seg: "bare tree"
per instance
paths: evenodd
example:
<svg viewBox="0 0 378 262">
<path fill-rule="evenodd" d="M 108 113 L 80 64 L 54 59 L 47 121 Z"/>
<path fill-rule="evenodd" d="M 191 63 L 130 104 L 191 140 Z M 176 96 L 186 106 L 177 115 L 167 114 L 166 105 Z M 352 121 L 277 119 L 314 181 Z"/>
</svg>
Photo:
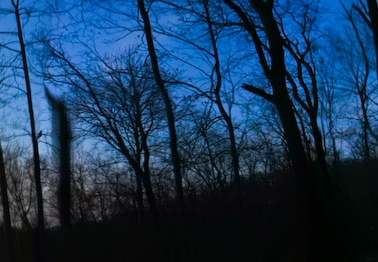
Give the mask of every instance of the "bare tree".
<svg viewBox="0 0 378 262">
<path fill-rule="evenodd" d="M 233 175 L 233 179 L 240 199 L 241 197 L 241 187 L 240 174 L 239 159 L 236 140 L 234 126 L 233 122 L 231 117 L 224 107 L 221 96 L 221 90 L 223 78 L 222 76 L 220 55 L 218 51 L 217 36 L 216 31 L 213 27 L 212 16 L 209 5 L 208 0 L 202 1 L 206 23 L 208 27 L 211 45 L 213 50 L 214 64 L 214 68 L 216 77 L 212 84 L 214 87 L 213 91 L 215 95 L 215 102 L 223 118 L 226 123 L 229 137 L 230 141 L 230 150 L 232 159 Z"/>
<path fill-rule="evenodd" d="M 298 28 L 300 37 L 290 36 L 285 32 L 283 19 L 280 20 L 281 29 L 285 42 L 285 48 L 290 55 L 287 59 L 291 58 L 295 61 L 295 65 L 292 71 L 288 67 L 287 78 L 291 86 L 294 99 L 305 112 L 308 116 L 314 141 L 319 170 L 319 175 L 327 179 L 329 176 L 325 154 L 325 149 L 323 143 L 323 137 L 318 123 L 319 109 L 319 91 L 317 71 L 317 55 L 314 46 L 318 44 L 316 40 L 321 38 L 315 30 L 318 21 L 318 17 L 320 13 L 318 1 L 314 1 L 310 4 L 298 2 L 296 5 L 283 8 L 286 13 L 293 18 L 293 27 Z M 295 11 L 288 10 L 293 8 Z M 300 95 L 304 93 L 303 97 Z M 325 187 L 327 185 L 323 183 Z"/>
<path fill-rule="evenodd" d="M 227 135 L 221 131 L 222 119 L 211 111 L 204 114 L 202 111 L 197 111 L 192 109 L 191 114 L 191 118 L 186 119 L 186 128 L 179 133 L 182 140 L 183 164 L 185 172 L 187 184 L 190 184 L 193 190 L 212 192 L 224 192 L 228 185 L 233 179 L 230 175 L 230 169 L 232 169 L 232 159 L 229 154 L 229 147 Z M 193 184 L 197 184 L 196 188 Z"/>
<path fill-rule="evenodd" d="M 138 0 L 138 8 L 141 15 L 143 21 L 144 31 L 148 47 L 149 56 L 156 83 L 159 89 L 164 101 L 166 113 L 170 136 L 170 145 L 172 162 L 174 170 L 176 190 L 177 199 L 179 200 L 183 208 L 185 202 L 184 198 L 182 180 L 182 175 L 180 159 L 180 154 L 178 148 L 178 141 L 176 129 L 175 124 L 175 116 L 170 96 L 164 82 L 159 64 L 158 58 L 155 47 L 149 15 L 147 10 L 145 6 L 145 0 Z"/>
<path fill-rule="evenodd" d="M 33 151 L 34 171 L 34 175 L 37 199 L 37 215 L 38 219 L 37 230 L 37 252 L 36 254 L 39 261 L 45 261 L 44 252 L 44 232 L 45 226 L 44 217 L 43 198 L 41 180 L 40 153 L 39 155 L 38 137 L 36 130 L 36 126 L 34 112 L 32 95 L 32 91 L 29 66 L 28 59 L 24 37 L 23 25 L 21 15 L 22 17 L 22 10 L 20 0 L 12 0 L 11 3 L 13 9 L 12 12 L 14 14 L 17 27 L 17 34 L 19 47 L 18 51 L 21 57 L 22 63 L 22 68 L 25 84 L 29 117 L 30 125 L 30 132 Z"/>
<path fill-rule="evenodd" d="M 331 159 L 332 164 L 334 169 L 336 170 L 339 164 L 341 159 L 337 136 L 338 132 L 338 115 L 341 119 L 339 110 L 337 108 L 338 103 L 342 104 L 341 103 L 342 98 L 339 91 L 336 88 L 337 75 L 335 66 L 336 60 L 335 50 L 332 48 L 327 52 L 325 53 L 331 62 L 326 64 L 322 63 L 318 68 L 319 73 L 320 91 L 321 100 L 320 102 L 321 106 L 320 107 L 322 122 L 324 123 L 322 127 L 324 136 L 325 144 L 328 144 L 328 154 Z"/>
<path fill-rule="evenodd" d="M 372 113 L 375 106 L 375 99 L 376 87 L 371 76 L 371 72 L 373 61 L 371 61 L 372 47 L 372 43 L 369 45 L 370 32 L 363 29 L 365 27 L 364 22 L 359 20 L 361 9 L 355 5 L 349 10 L 344 4 L 343 7 L 352 30 L 346 33 L 344 37 L 346 40 L 337 48 L 342 65 L 342 70 L 349 72 L 342 74 L 344 80 L 345 78 L 345 85 L 351 84 L 353 88 L 346 87 L 343 89 L 357 96 L 358 114 L 358 118 L 362 131 L 362 154 L 367 163 L 369 163 L 372 157 L 373 153 L 372 139 L 376 140 L 378 137 L 372 126 L 373 115 Z M 351 48 L 355 49 L 355 52 L 350 52 Z M 354 10 L 359 10 L 357 15 Z"/>
<path fill-rule="evenodd" d="M 186 95 L 200 98 L 198 102 L 204 99 L 209 99 L 211 106 L 220 115 L 229 138 L 229 154 L 232 158 L 231 167 L 232 182 L 234 185 L 238 196 L 241 197 L 240 180 L 240 168 L 238 152 L 238 140 L 235 129 L 235 120 L 233 119 L 232 112 L 236 106 L 234 98 L 235 96 L 235 83 L 231 80 L 233 71 L 230 60 L 232 56 L 228 57 L 221 53 L 223 24 L 218 22 L 228 18 L 222 17 L 218 17 L 219 13 L 219 5 L 211 2 L 212 1 L 185 1 L 178 3 L 174 3 L 170 1 L 159 1 L 164 5 L 158 5 L 156 9 L 163 8 L 180 22 L 171 24 L 163 22 L 160 25 L 158 22 L 152 30 L 158 35 L 168 37 L 173 41 L 186 48 L 182 49 L 191 51 L 177 53 L 175 49 L 165 46 L 162 42 L 156 41 L 158 47 L 163 49 L 170 57 L 182 63 L 184 68 L 191 68 L 179 81 L 175 80 L 170 82 L 183 89 L 188 89 L 192 94 Z M 191 60 L 190 56 L 197 57 L 201 57 L 203 65 L 200 65 Z M 218 120 L 218 115 L 214 117 Z"/>
<path fill-rule="evenodd" d="M 319 1 L 304 2 L 298 1 L 293 6 L 283 7 L 283 12 L 291 17 L 293 22 L 290 26 L 298 30 L 300 36 L 296 36 L 293 32 L 290 36 L 285 30 L 283 15 L 279 17 L 280 21 L 281 30 L 284 40 L 284 45 L 289 54 L 285 57 L 288 65 L 293 58 L 294 62 L 293 68 L 287 65 L 287 79 L 290 85 L 294 101 L 298 103 L 297 112 L 297 117 L 301 123 L 304 142 L 308 149 L 309 160 L 312 161 L 311 144 L 307 137 L 305 123 L 306 118 L 308 119 L 310 130 L 313 140 L 315 154 L 315 166 L 316 172 L 310 180 L 311 186 L 314 191 L 313 201 L 318 223 L 318 232 L 323 231 L 323 236 L 327 232 L 331 232 L 331 218 L 333 210 L 333 198 L 331 180 L 326 157 L 326 150 L 320 125 L 318 123 L 319 118 L 320 96 L 319 88 L 318 63 L 322 63 L 315 46 L 321 45 L 317 39 L 321 39 L 322 35 L 316 31 L 316 27 L 319 22 L 320 10 Z M 331 247 L 331 243 L 327 243 L 327 248 Z M 301 115 L 300 110 L 304 110 Z"/>
<path fill-rule="evenodd" d="M 161 127 L 161 101 L 153 82 L 148 64 L 141 64 L 135 60 L 132 52 L 118 59 L 110 60 L 103 59 L 99 62 L 99 66 L 90 73 L 83 71 L 66 57 L 64 53 L 51 47 L 54 58 L 61 67 L 62 75 L 52 73 L 49 77 L 57 83 L 62 83 L 71 87 L 72 93 L 71 100 L 73 113 L 93 137 L 101 139 L 124 156 L 135 171 L 138 191 L 138 205 L 143 210 L 143 193 L 141 185 L 143 185 L 152 212 L 157 220 L 156 201 L 151 181 L 150 158 L 150 150 L 149 141 L 151 132 Z M 124 58 L 125 62 L 119 62 Z"/>
<path fill-rule="evenodd" d="M 266 36 L 270 47 L 265 46 L 257 31 L 258 26 L 252 21 L 247 13 L 233 1 L 225 0 L 224 2 L 239 16 L 242 21 L 242 25 L 251 36 L 260 60 L 261 65 L 266 76 L 270 82 L 273 90 L 272 94 L 252 85 L 244 85 L 243 87 L 249 91 L 254 93 L 273 103 L 277 108 L 283 127 L 290 152 L 290 157 L 292 161 L 294 173 L 298 176 L 298 179 L 304 182 L 307 179 L 302 177 L 308 170 L 308 165 L 304 148 L 303 147 L 300 131 L 297 124 L 293 107 L 286 84 L 286 67 L 284 53 L 284 40 L 282 39 L 278 24 L 273 15 L 273 1 L 255 1 L 251 2 L 252 7 L 259 16 L 264 27 Z M 266 48 L 269 48 L 269 53 L 264 52 Z"/>
<path fill-rule="evenodd" d="M 286 63 L 285 52 L 287 42 L 282 35 L 281 25 L 275 14 L 275 0 L 266 1 L 258 0 L 249 2 L 245 7 L 238 2 L 228 0 L 222 1 L 229 6 L 235 13 L 241 21 L 241 25 L 250 36 L 254 45 L 261 67 L 272 88 L 272 92 L 268 92 L 262 88 L 252 84 L 248 84 L 242 85 L 245 89 L 273 103 L 276 108 L 282 124 L 284 135 L 288 148 L 289 157 L 291 161 L 294 175 L 293 180 L 298 197 L 303 200 L 298 204 L 303 213 L 298 216 L 303 230 L 310 230 L 314 222 L 311 218 L 315 210 L 312 210 L 315 197 L 314 186 L 310 181 L 315 181 L 313 172 L 307 158 L 305 149 L 302 142 L 301 132 L 297 124 L 296 109 L 293 104 L 287 84 L 287 77 L 288 67 Z M 295 256 L 300 260 L 305 260 L 307 255 L 305 249 L 301 251 L 291 251 L 298 252 Z M 311 244 L 303 242 L 305 235 L 299 235 L 297 240 L 308 247 Z M 302 65 L 300 60 L 298 66 Z M 246 10 L 253 10 L 253 13 Z M 258 20 L 254 17 L 258 16 Z"/>
<path fill-rule="evenodd" d="M 31 220 L 33 215 L 34 215 L 33 210 L 35 203 L 35 194 L 33 178 L 32 161 L 26 158 L 27 150 L 19 145 L 9 142 L 4 151 L 4 159 L 6 170 L 11 211 L 12 212 L 11 216 L 14 226 L 21 228 L 27 231 L 31 231 L 33 227 Z"/>
</svg>

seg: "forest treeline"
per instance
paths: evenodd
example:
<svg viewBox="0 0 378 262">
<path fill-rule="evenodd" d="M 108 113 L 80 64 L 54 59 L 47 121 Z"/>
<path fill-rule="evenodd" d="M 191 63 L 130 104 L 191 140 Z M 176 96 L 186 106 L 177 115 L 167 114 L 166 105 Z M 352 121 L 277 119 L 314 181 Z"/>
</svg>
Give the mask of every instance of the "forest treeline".
<svg viewBox="0 0 378 262">
<path fill-rule="evenodd" d="M 0 178 L 4 236 L 4 256 L 15 262 L 23 234 L 35 230 L 34 243 L 36 260 L 45 261 L 52 255 L 50 238 L 54 227 L 66 228 L 94 223 L 134 223 L 157 234 L 168 231 L 166 237 L 175 243 L 174 230 L 178 223 L 199 232 L 207 229 L 198 221 L 213 221 L 209 236 L 225 231 L 227 242 L 241 243 L 250 257 L 264 261 L 356 261 L 364 256 L 378 256 L 378 239 L 374 236 L 378 198 L 375 192 L 378 148 L 377 102 L 378 86 L 378 8 L 376 0 L 341 1 L 299 0 L 213 0 L 63 1 L 10 0 L 0 4 L 1 100 L 2 122 L 0 156 Z M 194 233 L 186 239 L 193 260 L 201 260 L 191 244 L 199 240 Z M 68 231 L 55 241 L 66 245 L 76 237 Z M 242 259 L 243 250 L 226 254 Z M 153 250 L 165 249 L 157 244 Z M 213 252 L 223 248 L 215 245 Z"/>
</svg>

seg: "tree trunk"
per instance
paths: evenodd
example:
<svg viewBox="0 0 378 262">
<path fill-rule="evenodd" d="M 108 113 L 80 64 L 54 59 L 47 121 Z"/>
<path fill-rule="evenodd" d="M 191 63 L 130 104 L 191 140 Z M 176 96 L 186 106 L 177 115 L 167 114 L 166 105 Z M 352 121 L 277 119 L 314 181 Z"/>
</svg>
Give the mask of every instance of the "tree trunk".
<svg viewBox="0 0 378 262">
<path fill-rule="evenodd" d="M 308 261 L 311 255 L 310 249 L 310 235 L 313 230 L 313 206 L 314 192 L 310 185 L 310 180 L 314 175 L 307 159 L 300 132 L 295 115 L 295 111 L 286 85 L 286 67 L 283 40 L 273 13 L 273 9 L 274 1 L 263 1 L 261 0 L 249 1 L 261 20 L 268 43 L 269 58 L 266 57 L 265 47 L 257 32 L 257 27 L 241 7 L 230 0 L 224 0 L 226 4 L 236 12 L 243 21 L 243 25 L 246 30 L 252 37 L 262 68 L 272 87 L 273 94 L 268 94 L 263 90 L 252 86 L 249 90 L 272 102 L 277 109 L 284 132 L 284 136 L 287 144 L 289 157 L 292 167 L 292 177 L 289 178 L 290 185 L 291 201 L 290 205 L 293 216 L 292 240 L 290 246 L 289 256 L 292 261 Z"/>
<path fill-rule="evenodd" d="M 55 133 L 57 160 L 59 163 L 59 183 L 57 192 L 59 216 L 61 226 L 66 227 L 71 225 L 71 136 L 71 129 L 66 106 L 64 102 L 57 99 L 52 96 L 46 88 L 45 92 L 52 108 L 53 122 L 53 132 Z"/>
<path fill-rule="evenodd" d="M 38 144 L 38 140 L 36 132 L 34 113 L 32 95 L 31 83 L 29 73 L 28 63 L 25 44 L 23 34 L 20 11 L 19 6 L 19 1 L 12 0 L 12 4 L 15 12 L 15 16 L 17 25 L 17 30 L 20 48 L 23 69 L 25 81 L 27 98 L 28 104 L 28 109 L 30 122 L 31 136 L 33 150 L 34 170 L 34 174 L 36 190 L 37 200 L 37 215 L 38 219 L 37 228 L 37 257 L 39 262 L 45 261 L 44 252 L 44 236 L 45 226 L 44 219 L 43 198 L 41 180 L 40 160 Z"/>
<path fill-rule="evenodd" d="M 254 1 L 257 2 L 253 6 L 258 13 L 264 26 L 270 49 L 271 63 L 270 69 L 266 69 L 267 76 L 273 88 L 273 102 L 277 109 L 284 132 L 284 136 L 289 150 L 289 156 L 292 162 L 293 170 L 297 180 L 301 186 L 307 187 L 309 167 L 304 147 L 302 143 L 302 139 L 295 115 L 295 111 L 286 85 L 286 68 L 283 41 L 276 21 L 275 20 L 270 4 L 259 1 Z M 306 190 L 304 187 L 302 190 Z"/>
<path fill-rule="evenodd" d="M 207 0 L 203 0 L 203 5 L 205 10 L 206 16 L 206 20 L 209 30 L 210 37 L 213 50 L 214 54 L 214 58 L 215 62 L 214 67 L 216 74 L 215 86 L 214 90 L 215 96 L 215 102 L 226 124 L 230 142 L 230 151 L 232 160 L 233 176 L 233 182 L 237 192 L 240 201 L 242 200 L 241 191 L 241 186 L 239 166 L 239 157 L 238 155 L 236 141 L 232 119 L 229 114 L 226 110 L 223 104 L 220 91 L 221 91 L 223 79 L 221 72 L 221 67 L 217 44 L 216 37 L 211 20 L 210 12 Z"/>
<path fill-rule="evenodd" d="M 71 225 L 71 147 L 70 149 L 71 141 L 71 133 L 66 109 L 63 104 L 62 112 L 60 112 L 61 116 L 60 123 L 61 121 L 60 138 L 60 142 L 59 163 L 60 174 L 59 189 L 58 193 L 60 197 L 60 204 L 59 204 L 61 225 L 65 227 Z"/>
<path fill-rule="evenodd" d="M 146 194 L 147 198 L 150 208 L 154 224 L 158 224 L 159 220 L 159 219 L 157 211 L 156 199 L 152 186 L 149 172 L 143 172 L 145 173 L 141 174 L 143 185 L 146 191 Z"/>
<path fill-rule="evenodd" d="M 171 157 L 174 170 L 175 182 L 176 196 L 182 207 L 184 207 L 185 202 L 184 197 L 182 181 L 181 166 L 179 153 L 178 148 L 178 141 L 175 124 L 175 116 L 173 110 L 172 102 L 167 89 L 163 80 L 161 74 L 153 38 L 151 25 L 148 13 L 145 7 L 144 0 L 138 0 L 138 6 L 144 25 L 144 32 L 146 36 L 147 44 L 155 80 L 164 100 L 169 131 L 170 137 L 170 141 Z"/>
</svg>

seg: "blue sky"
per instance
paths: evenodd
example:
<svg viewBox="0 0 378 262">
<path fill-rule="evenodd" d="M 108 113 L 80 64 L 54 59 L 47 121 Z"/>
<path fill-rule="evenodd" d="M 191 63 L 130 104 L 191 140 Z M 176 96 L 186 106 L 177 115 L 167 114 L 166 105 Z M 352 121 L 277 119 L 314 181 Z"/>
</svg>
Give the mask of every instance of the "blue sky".
<svg viewBox="0 0 378 262">
<path fill-rule="evenodd" d="M 73 19 L 80 19 L 81 12 L 78 10 L 71 15 L 62 15 L 59 19 L 54 15 L 44 17 L 41 22 L 37 17 L 31 17 L 29 22 L 25 28 L 26 38 L 31 40 L 30 36 L 37 34 L 41 29 L 54 30 L 50 32 L 59 33 L 55 29 L 56 25 L 60 28 L 67 38 L 65 42 L 66 48 L 79 59 L 82 57 L 79 51 L 80 49 L 75 46 L 76 36 L 75 34 L 84 30 L 83 25 L 78 26 Z M 40 78 L 33 78 L 33 88 L 37 122 L 38 122 L 38 129 L 42 130 L 44 133 L 48 133 L 50 129 L 50 124 L 48 120 L 50 118 L 49 113 L 42 90 L 43 82 Z M 133 41 L 140 42 L 140 33 L 134 33 L 123 40 L 118 42 L 116 46 L 102 41 L 107 39 L 114 40 L 114 36 L 109 36 L 106 31 L 102 31 L 97 29 L 92 29 L 89 28 L 85 33 L 92 36 L 93 40 L 97 42 L 100 52 L 116 52 L 128 45 L 133 43 Z M 339 24 L 339 20 L 342 15 L 342 11 L 339 0 L 321 0 L 322 7 L 330 9 L 329 20 L 325 22 L 334 28 Z M 4 15 L 0 19 L 0 31 L 10 30 L 15 29 L 14 15 L 8 15 L 6 19 Z M 23 122 L 28 127 L 26 114 L 21 116 L 11 117 L 10 122 L 17 120 L 19 129 L 18 133 L 25 135 L 28 133 L 22 128 Z M 7 113 L 8 116 L 19 112 L 26 109 L 25 107 L 24 98 L 20 97 L 18 100 L 20 104 L 13 104 L 11 113 Z M 105 19 L 105 16 L 89 12 L 84 15 L 90 15 L 94 17 L 92 21 L 95 25 L 97 19 Z M 0 4 L 0 7 L 9 7 L 10 0 L 5 2 L 3 0 Z M 60 9 L 68 6 L 69 1 L 64 5 L 57 1 Z M 125 20 L 120 22 L 129 25 Z M 20 87 L 22 87 L 22 81 L 19 80 Z M 11 133 L 15 130 L 13 127 Z"/>
</svg>

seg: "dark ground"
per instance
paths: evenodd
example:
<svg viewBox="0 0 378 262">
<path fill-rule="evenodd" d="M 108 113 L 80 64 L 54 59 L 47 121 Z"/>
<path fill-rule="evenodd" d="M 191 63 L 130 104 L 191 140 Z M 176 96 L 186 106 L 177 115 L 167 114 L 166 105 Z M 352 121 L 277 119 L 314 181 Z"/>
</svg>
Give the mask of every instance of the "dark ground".
<svg viewBox="0 0 378 262">
<path fill-rule="evenodd" d="M 292 261 L 288 254 L 292 230 L 295 226 L 282 190 L 260 185 L 249 185 L 248 192 L 254 192 L 244 195 L 243 209 L 233 201 L 215 194 L 204 197 L 194 203 L 188 203 L 187 212 L 182 217 L 171 212 L 162 213 L 160 227 L 148 222 L 143 223 L 124 219 L 119 219 L 104 223 L 76 225 L 68 229 L 52 228 L 46 232 L 46 254 L 49 261 L 167 261 Z M 352 163 L 339 170 L 339 182 L 335 188 L 335 204 L 333 228 L 337 235 L 337 242 L 334 246 L 337 251 L 337 261 L 345 262 L 364 261 L 378 261 L 378 214 L 378 179 L 375 167 L 365 169 L 360 165 Z M 32 234 L 26 232 L 16 231 L 14 233 L 17 261 L 32 261 L 33 253 Z M 317 261 L 329 261 L 326 255 Z M 0 255 L 4 254 L 3 245 L 0 245 Z"/>
</svg>

